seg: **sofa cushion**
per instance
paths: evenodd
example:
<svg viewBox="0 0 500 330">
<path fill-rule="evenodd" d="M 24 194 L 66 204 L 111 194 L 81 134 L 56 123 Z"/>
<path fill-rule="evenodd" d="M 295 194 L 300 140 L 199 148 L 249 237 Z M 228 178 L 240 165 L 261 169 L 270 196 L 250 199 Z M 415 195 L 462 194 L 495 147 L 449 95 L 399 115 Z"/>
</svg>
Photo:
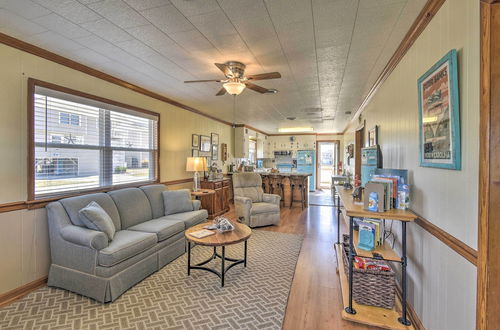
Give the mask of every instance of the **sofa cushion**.
<svg viewBox="0 0 500 330">
<path fill-rule="evenodd" d="M 114 238 L 107 247 L 99 251 L 98 258 L 98 263 L 100 266 L 109 267 L 115 265 L 144 251 L 156 245 L 157 241 L 157 234 L 127 230 L 120 230 L 122 231 L 117 231 Z"/>
<path fill-rule="evenodd" d="M 160 218 L 157 219 L 150 220 L 134 226 L 128 228 L 128 230 L 140 231 L 142 232 L 155 233 L 158 237 L 158 241 L 162 241 L 173 236 L 178 233 L 184 231 L 185 227 L 183 220 L 171 220 Z"/>
<path fill-rule="evenodd" d="M 164 215 L 169 215 L 184 212 L 193 211 L 193 204 L 191 200 L 190 193 L 189 189 L 181 189 L 179 190 L 165 191 L 161 194 L 163 194 L 165 213 Z"/>
<path fill-rule="evenodd" d="M 166 216 L 165 216 L 161 219 L 172 220 L 179 220 L 183 221 L 185 225 L 185 229 L 187 229 L 195 225 L 203 222 L 207 220 L 208 216 L 208 214 L 207 210 L 203 209 L 202 210 L 186 212 L 174 214 Z"/>
<path fill-rule="evenodd" d="M 278 213 L 280 212 L 280 208 L 279 206 L 275 204 L 267 203 L 261 202 L 263 203 L 253 203 L 252 206 L 251 210 L 251 214 L 271 213 Z"/>
<path fill-rule="evenodd" d="M 80 218 L 87 228 L 103 232 L 107 236 L 109 241 L 111 241 L 115 234 L 116 230 L 112 220 L 103 208 L 96 202 L 92 200 L 86 207 L 82 208 L 79 212 Z"/>
<path fill-rule="evenodd" d="M 121 219 L 122 229 L 127 229 L 127 228 L 152 219 L 151 204 L 143 191 L 138 188 L 127 188 L 108 192 L 108 193 L 114 201 L 117 207 Z"/>
<path fill-rule="evenodd" d="M 162 184 L 154 184 L 152 185 L 148 185 L 140 187 L 146 195 L 151 205 L 153 219 L 159 218 L 165 215 L 163 197 L 162 192 L 168 190 L 166 186 Z"/>
<path fill-rule="evenodd" d="M 63 205 L 70 219 L 73 224 L 79 226 L 86 227 L 80 218 L 79 211 L 93 201 L 97 202 L 106 212 L 111 218 L 115 226 L 116 230 L 120 230 L 122 228 L 121 225 L 120 216 L 116 205 L 113 200 L 108 194 L 104 193 L 97 193 L 93 194 L 90 194 L 79 196 L 61 199 L 59 202 Z"/>
</svg>

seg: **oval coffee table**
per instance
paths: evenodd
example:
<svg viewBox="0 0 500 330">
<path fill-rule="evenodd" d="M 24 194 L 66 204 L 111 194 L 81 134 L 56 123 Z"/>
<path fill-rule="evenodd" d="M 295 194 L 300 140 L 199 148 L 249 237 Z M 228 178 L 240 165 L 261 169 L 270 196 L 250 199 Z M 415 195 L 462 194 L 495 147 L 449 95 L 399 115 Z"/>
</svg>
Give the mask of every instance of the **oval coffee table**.
<svg viewBox="0 0 500 330">
<path fill-rule="evenodd" d="M 234 231 L 231 231 L 220 233 L 215 230 L 215 234 L 202 238 L 196 238 L 190 235 L 190 233 L 205 229 L 202 227 L 212 224 L 212 222 L 205 222 L 192 227 L 185 232 L 185 236 L 188 242 L 188 277 L 192 268 L 211 272 L 217 275 L 221 280 L 221 286 L 224 286 L 225 273 L 231 268 L 238 264 L 243 263 L 245 268 L 247 264 L 247 241 L 251 234 L 251 229 L 244 224 L 232 222 L 235 227 Z M 214 247 L 214 251 L 211 257 L 206 260 L 195 265 L 191 265 L 191 250 L 192 244 Z M 239 243 L 244 242 L 244 259 L 236 259 L 225 257 L 225 246 Z M 221 259 L 221 270 L 220 272 L 214 269 L 202 266 L 204 265 L 217 258 L 217 257 Z M 222 247 L 221 256 L 217 251 L 217 247 Z M 225 261 L 233 262 L 229 266 L 225 267 Z"/>
</svg>

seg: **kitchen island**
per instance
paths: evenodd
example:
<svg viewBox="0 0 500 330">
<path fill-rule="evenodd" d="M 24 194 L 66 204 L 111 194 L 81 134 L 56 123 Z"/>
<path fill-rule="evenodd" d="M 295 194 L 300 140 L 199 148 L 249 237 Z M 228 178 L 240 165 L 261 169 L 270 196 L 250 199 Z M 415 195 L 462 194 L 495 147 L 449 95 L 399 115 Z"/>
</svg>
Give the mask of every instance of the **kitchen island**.
<svg viewBox="0 0 500 330">
<path fill-rule="evenodd" d="M 275 187 L 273 192 L 271 186 L 273 183 L 273 178 L 278 178 L 281 183 L 281 186 L 283 190 L 283 207 L 290 207 L 293 199 L 293 206 L 300 206 L 301 195 L 298 186 L 299 182 L 304 187 L 305 187 L 304 192 L 305 204 L 306 208 L 308 204 L 308 177 L 313 175 L 309 173 L 258 173 L 262 176 L 263 188 L 266 193 L 271 193 L 280 194 Z M 298 182 L 292 182 L 291 177 L 296 178 L 300 178 Z M 292 186 L 296 186 L 295 187 L 292 192 Z"/>
</svg>

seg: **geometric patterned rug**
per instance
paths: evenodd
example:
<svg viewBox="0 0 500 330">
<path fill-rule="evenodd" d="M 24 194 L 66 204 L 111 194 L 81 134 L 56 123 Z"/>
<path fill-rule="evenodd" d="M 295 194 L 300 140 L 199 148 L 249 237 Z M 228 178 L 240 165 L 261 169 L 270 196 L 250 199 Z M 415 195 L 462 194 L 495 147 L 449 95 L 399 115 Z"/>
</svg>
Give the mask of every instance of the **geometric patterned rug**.
<svg viewBox="0 0 500 330">
<path fill-rule="evenodd" d="M 60 289 L 44 287 L 37 290 L 17 301 L 0 309 L 0 329 L 211 329 L 281 329 L 288 297 L 302 242 L 302 236 L 282 233 L 254 230 L 248 242 L 248 258 L 247 269 L 241 264 L 232 268 L 226 273 L 225 286 L 221 288 L 219 278 L 214 274 L 205 271 L 191 270 L 191 276 L 187 277 L 187 255 L 185 254 L 150 276 L 126 292 L 113 303 L 101 304 L 91 299 Z M 192 251 L 192 264 L 208 259 L 213 251 L 212 247 L 195 246 Z M 226 257 L 243 258 L 243 244 L 237 244 L 226 248 Z M 220 268 L 220 262 L 218 258 L 207 266 Z"/>
</svg>

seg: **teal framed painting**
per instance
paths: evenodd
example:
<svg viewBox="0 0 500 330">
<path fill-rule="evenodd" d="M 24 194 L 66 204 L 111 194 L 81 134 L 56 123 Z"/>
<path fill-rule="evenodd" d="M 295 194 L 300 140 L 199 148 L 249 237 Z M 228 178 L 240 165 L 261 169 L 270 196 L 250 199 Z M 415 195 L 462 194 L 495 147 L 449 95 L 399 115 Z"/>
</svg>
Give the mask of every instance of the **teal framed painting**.
<svg viewBox="0 0 500 330">
<path fill-rule="evenodd" d="M 457 170 L 461 169 L 460 111 L 459 104 L 458 75 L 457 51 L 454 49 L 449 52 L 418 79 L 419 115 L 419 135 L 420 157 L 420 166 Z"/>
</svg>

